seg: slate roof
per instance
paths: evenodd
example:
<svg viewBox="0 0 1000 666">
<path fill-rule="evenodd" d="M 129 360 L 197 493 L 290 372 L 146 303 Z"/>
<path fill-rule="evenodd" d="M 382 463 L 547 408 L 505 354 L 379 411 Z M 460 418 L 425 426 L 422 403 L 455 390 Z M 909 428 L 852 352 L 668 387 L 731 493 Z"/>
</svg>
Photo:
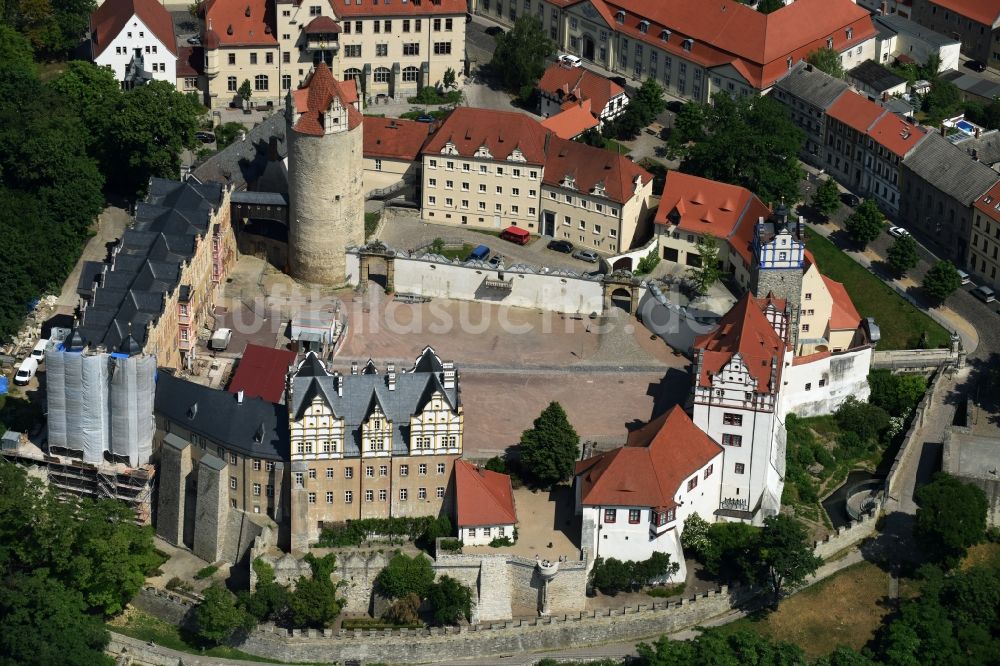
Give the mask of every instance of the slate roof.
<svg viewBox="0 0 1000 666">
<path fill-rule="evenodd" d="M 889 90 L 905 83 L 907 80 L 899 76 L 876 62 L 871 60 L 866 60 L 846 73 L 849 77 L 866 85 L 874 90 L 881 92 Z"/>
<path fill-rule="evenodd" d="M 810 65 L 804 61 L 800 61 L 782 78 L 775 83 L 774 88 L 804 101 L 819 109 L 827 110 L 839 96 L 850 87 L 847 83 L 828 74 Z"/>
<path fill-rule="evenodd" d="M 997 182 L 1000 178 L 1000 174 L 981 162 L 974 161 L 966 152 L 935 132 L 928 135 L 903 161 L 904 167 L 924 180 L 940 191 L 957 200 L 962 206 L 968 206 Z"/>
<path fill-rule="evenodd" d="M 877 29 L 895 34 L 904 33 L 918 38 L 924 42 L 939 47 L 959 43 L 960 41 L 932 30 L 898 14 L 888 14 L 886 15 L 874 15 L 873 20 Z"/>
<path fill-rule="evenodd" d="M 460 402 L 457 374 L 453 388 L 446 389 L 442 386 L 444 367 L 432 348 L 426 347 L 411 369 L 397 373 L 395 389 L 389 390 L 387 375 L 378 373 L 373 364 L 363 373 L 334 375 L 329 373 L 314 353 L 308 353 L 291 379 L 292 396 L 287 408 L 293 419 L 300 419 L 305 410 L 317 397 L 330 407 L 336 416 L 344 419 L 346 430 L 352 433 L 352 439 L 345 442 L 345 456 L 360 455 L 360 426 L 368 417 L 376 403 L 393 425 L 392 454 L 405 454 L 409 452 L 409 418 L 419 412 L 435 393 L 442 395 L 453 411 L 457 412 Z M 343 389 L 338 393 L 337 380 L 343 382 Z"/>
<path fill-rule="evenodd" d="M 212 214 L 221 205 L 223 190 L 220 184 L 175 181 L 152 178 L 146 199 L 137 205 L 134 225 L 125 231 L 112 253 L 111 260 L 98 269 L 89 264 L 77 289 L 81 296 L 90 296 L 91 304 L 85 308 L 76 329 L 89 346 L 104 345 L 108 350 L 117 348 L 130 330 L 138 343 L 145 346 L 147 324 L 157 321 L 163 310 L 166 295 L 178 287 L 182 264 L 193 257 L 197 238 L 208 234 Z M 100 279 L 100 286 L 95 286 L 93 279 Z M 88 276 L 92 279 L 88 285 L 83 282 Z"/>
<path fill-rule="evenodd" d="M 228 448 L 234 449 L 252 457 L 276 460 L 288 459 L 289 444 L 287 412 L 284 406 L 268 402 L 260 398 L 246 398 L 241 402 L 231 393 L 184 380 L 161 370 L 157 375 L 154 412 L 169 421 Z"/>
<path fill-rule="evenodd" d="M 280 110 L 248 131 L 244 140 L 237 140 L 196 167 L 193 172 L 196 178 L 204 182 L 209 181 L 232 184 L 236 190 L 250 189 L 265 172 L 272 161 L 269 157 L 269 147 L 272 138 L 276 139 L 276 158 L 281 159 L 287 154 L 285 111 Z"/>
<path fill-rule="evenodd" d="M 992 165 L 1000 163 L 1000 131 L 993 130 L 991 131 L 983 132 L 979 138 L 971 137 L 966 138 L 959 141 L 954 141 L 955 145 L 966 152 L 971 157 L 974 150 L 976 159 L 987 165 Z"/>
</svg>

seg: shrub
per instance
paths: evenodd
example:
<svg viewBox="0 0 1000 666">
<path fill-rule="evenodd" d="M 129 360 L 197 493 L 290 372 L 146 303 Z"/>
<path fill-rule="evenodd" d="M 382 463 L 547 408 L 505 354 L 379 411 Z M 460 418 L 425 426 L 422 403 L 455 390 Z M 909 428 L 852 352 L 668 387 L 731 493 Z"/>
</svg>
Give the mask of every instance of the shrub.
<svg viewBox="0 0 1000 666">
<path fill-rule="evenodd" d="M 396 625 L 412 625 L 419 623 L 419 616 L 418 612 L 421 601 L 419 597 L 414 593 L 410 593 L 392 603 L 382 616 L 383 621 Z"/>
<path fill-rule="evenodd" d="M 669 585 L 659 586 L 651 588 L 646 591 L 646 595 L 656 598 L 666 598 L 682 594 L 684 592 L 686 585 L 685 583 L 681 583 L 674 585 Z"/>
<path fill-rule="evenodd" d="M 377 576 L 375 582 L 377 589 L 385 596 L 392 599 L 399 599 L 413 593 L 423 599 L 434 580 L 434 573 L 429 559 L 420 554 L 413 557 L 400 553 L 394 556 L 389 563 Z"/>
<path fill-rule="evenodd" d="M 504 536 L 502 537 L 494 538 L 489 544 L 490 547 L 497 548 L 502 547 L 513 546 L 514 544 L 513 540 L 510 537 Z"/>
<path fill-rule="evenodd" d="M 654 552 L 648 560 L 635 562 L 631 561 L 621 561 L 611 557 L 606 560 L 602 558 L 597 559 L 591 572 L 591 584 L 603 593 L 614 596 L 619 592 L 625 590 L 632 590 L 664 579 L 675 573 L 679 568 L 678 563 L 671 563 L 669 555 L 659 552 Z"/>
<path fill-rule="evenodd" d="M 693 513 L 685 520 L 681 538 L 682 548 L 701 562 L 710 545 L 708 534 L 710 524 L 702 518 L 697 513 Z"/>
<path fill-rule="evenodd" d="M 499 456 L 495 456 L 487 461 L 484 466 L 484 469 L 495 472 L 504 474 L 508 473 L 508 467 L 505 459 Z"/>
<path fill-rule="evenodd" d="M 193 588 L 192 588 L 191 584 L 175 576 L 168 581 L 166 585 L 166 589 L 176 591 L 191 592 Z"/>
<path fill-rule="evenodd" d="M 647 255 L 640 259 L 636 268 L 635 273 L 637 275 L 644 275 L 653 271 L 659 263 L 660 259 L 654 248 Z"/>
<path fill-rule="evenodd" d="M 433 617 L 436 624 L 441 625 L 455 624 L 463 618 L 469 620 L 471 613 L 471 605 L 472 595 L 470 589 L 455 579 L 445 575 L 440 580 L 429 587 L 427 593 L 427 599 L 433 608 Z"/>
<path fill-rule="evenodd" d="M 420 516 L 422 517 L 399 517 L 384 519 L 371 519 L 349 520 L 345 524 L 324 528 L 315 547 L 320 548 L 329 548 L 357 546 L 370 539 L 380 537 L 399 542 L 408 541 L 427 540 L 428 533 L 437 530 L 441 537 L 451 534 L 451 526 L 446 517 Z M 446 524 L 446 533 L 439 533 Z"/>
<path fill-rule="evenodd" d="M 883 409 L 875 405 L 858 401 L 854 396 L 850 396 L 840 407 L 835 414 L 837 424 L 843 431 L 855 433 L 863 442 L 876 442 L 879 436 L 889 425 L 889 414 Z"/>
<path fill-rule="evenodd" d="M 448 551 L 461 551 L 463 544 L 459 539 L 451 538 L 453 539 L 443 539 L 438 542 L 438 546 L 441 550 Z"/>
<path fill-rule="evenodd" d="M 199 570 L 195 575 L 195 578 L 199 579 L 199 580 L 208 578 L 218 571 L 218 567 L 214 565 L 210 565 Z"/>
<path fill-rule="evenodd" d="M 274 568 L 268 563 L 260 558 L 256 558 L 252 563 L 252 567 L 257 576 L 257 585 L 260 586 L 269 584 L 275 580 Z"/>
</svg>

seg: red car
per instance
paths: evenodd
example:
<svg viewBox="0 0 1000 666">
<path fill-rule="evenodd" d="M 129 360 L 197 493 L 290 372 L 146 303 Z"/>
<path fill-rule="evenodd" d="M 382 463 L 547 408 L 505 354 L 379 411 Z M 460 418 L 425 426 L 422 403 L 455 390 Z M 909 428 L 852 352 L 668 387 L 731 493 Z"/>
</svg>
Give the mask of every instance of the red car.
<svg viewBox="0 0 1000 666">
<path fill-rule="evenodd" d="M 502 231 L 499 238 L 521 245 L 526 245 L 530 240 L 530 233 L 524 229 L 518 227 L 510 226 Z"/>
</svg>

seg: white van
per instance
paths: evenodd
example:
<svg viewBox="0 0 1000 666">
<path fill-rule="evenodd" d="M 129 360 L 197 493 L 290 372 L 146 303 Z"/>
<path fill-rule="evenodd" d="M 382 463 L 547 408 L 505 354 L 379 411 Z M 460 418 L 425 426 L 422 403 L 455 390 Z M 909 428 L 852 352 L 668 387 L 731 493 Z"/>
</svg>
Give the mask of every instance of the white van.
<svg viewBox="0 0 1000 666">
<path fill-rule="evenodd" d="M 219 328 L 214 332 L 209 341 L 208 345 L 209 349 L 216 351 L 225 351 L 230 343 L 232 335 L 232 330 L 227 328 Z"/>
<path fill-rule="evenodd" d="M 45 352 L 51 342 L 43 339 L 36 343 L 30 355 L 34 359 L 39 363 L 44 363 Z"/>
<path fill-rule="evenodd" d="M 38 362 L 35 358 L 29 357 L 22 361 L 14 378 L 14 384 L 21 386 L 27 385 L 37 372 L 38 366 Z"/>
</svg>

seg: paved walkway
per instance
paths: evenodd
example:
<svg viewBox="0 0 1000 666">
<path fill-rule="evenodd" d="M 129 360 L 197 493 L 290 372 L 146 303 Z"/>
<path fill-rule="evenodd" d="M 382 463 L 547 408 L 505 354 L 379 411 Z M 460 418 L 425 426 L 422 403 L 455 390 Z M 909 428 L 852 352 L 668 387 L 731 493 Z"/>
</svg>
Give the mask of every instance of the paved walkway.
<svg viewBox="0 0 1000 666">
<path fill-rule="evenodd" d="M 83 266 L 86 261 L 103 261 L 107 255 L 107 244 L 114 241 L 120 237 L 130 221 L 130 217 L 127 211 L 119 207 L 109 205 L 99 216 L 94 236 L 89 239 L 79 259 L 71 272 L 66 279 L 56 305 L 61 308 L 76 308 L 79 298 L 76 292 Z"/>
</svg>

